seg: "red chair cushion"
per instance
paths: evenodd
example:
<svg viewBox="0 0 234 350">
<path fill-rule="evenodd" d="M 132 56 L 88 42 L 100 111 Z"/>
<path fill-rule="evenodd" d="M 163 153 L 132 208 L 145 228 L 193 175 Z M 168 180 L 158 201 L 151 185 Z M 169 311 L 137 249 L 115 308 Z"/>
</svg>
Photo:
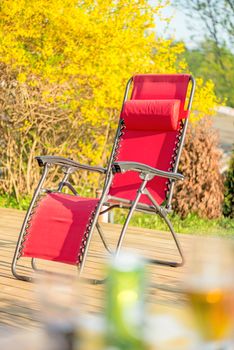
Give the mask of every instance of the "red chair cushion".
<svg viewBox="0 0 234 350">
<path fill-rule="evenodd" d="M 82 249 L 87 239 L 86 233 L 99 201 L 99 199 L 87 198 L 60 193 L 48 193 L 39 202 L 31 219 L 27 232 L 23 246 L 22 256 L 32 257 L 61 262 L 69 264 L 75 264 L 79 263 L 80 256 L 83 254 Z"/>
<path fill-rule="evenodd" d="M 122 111 L 121 116 L 124 120 L 126 126 L 128 130 L 156 131 L 173 131 L 177 130 L 178 126 L 180 105 L 180 100 L 129 100 L 125 102 L 124 107 Z"/>
<path fill-rule="evenodd" d="M 177 140 L 178 131 L 164 132 L 129 130 L 125 129 L 120 141 L 119 146 L 118 154 L 115 161 L 126 161 L 139 162 L 167 172 L 171 166 L 172 157 Z M 143 180 L 139 177 L 139 173 L 133 171 L 129 171 L 122 174 L 115 174 L 109 193 L 109 195 L 133 201 L 136 196 L 137 192 Z M 147 188 L 158 204 L 162 204 L 165 199 L 168 179 L 159 177 L 155 177 L 147 183 Z M 151 205 L 152 204 L 148 197 L 143 194 L 140 199 L 140 203 Z"/>
</svg>

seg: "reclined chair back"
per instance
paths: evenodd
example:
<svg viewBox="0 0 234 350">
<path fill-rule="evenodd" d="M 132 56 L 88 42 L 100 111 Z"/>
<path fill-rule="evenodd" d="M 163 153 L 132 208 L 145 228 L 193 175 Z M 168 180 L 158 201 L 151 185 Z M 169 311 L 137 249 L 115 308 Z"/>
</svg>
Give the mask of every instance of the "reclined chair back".
<svg viewBox="0 0 234 350">
<path fill-rule="evenodd" d="M 132 78 L 133 88 L 130 100 L 126 100 L 123 106 L 120 118 L 120 131 L 118 136 L 117 134 L 118 141 L 114 150 L 112 162 L 119 161 L 130 161 L 142 163 L 161 170 L 168 171 L 176 171 L 183 139 L 182 137 L 187 125 L 185 122 L 188 116 L 188 112 L 185 108 L 188 86 L 191 76 L 186 74 L 171 75 L 137 75 Z M 129 171 L 124 174 L 115 174 L 109 193 L 111 196 L 131 200 L 135 198 L 136 192 L 139 188 L 142 181 L 137 172 Z M 169 193 L 171 181 L 165 178 L 160 177 L 156 177 L 147 183 L 147 188 L 155 200 L 160 204 L 169 199 Z M 142 195 L 140 199 L 140 203 L 147 204 L 151 204 L 149 199 L 146 195 Z"/>
</svg>

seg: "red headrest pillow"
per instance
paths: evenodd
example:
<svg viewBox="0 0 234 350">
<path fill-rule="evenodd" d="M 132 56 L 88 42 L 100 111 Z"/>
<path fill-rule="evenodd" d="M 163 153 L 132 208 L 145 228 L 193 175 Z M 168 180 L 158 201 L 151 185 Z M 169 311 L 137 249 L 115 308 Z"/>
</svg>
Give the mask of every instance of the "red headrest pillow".
<svg viewBox="0 0 234 350">
<path fill-rule="evenodd" d="M 180 100 L 129 100 L 124 103 L 124 107 L 121 114 L 121 118 L 123 118 L 127 129 L 132 130 L 157 131 L 173 131 L 177 130 L 179 118 Z"/>
</svg>

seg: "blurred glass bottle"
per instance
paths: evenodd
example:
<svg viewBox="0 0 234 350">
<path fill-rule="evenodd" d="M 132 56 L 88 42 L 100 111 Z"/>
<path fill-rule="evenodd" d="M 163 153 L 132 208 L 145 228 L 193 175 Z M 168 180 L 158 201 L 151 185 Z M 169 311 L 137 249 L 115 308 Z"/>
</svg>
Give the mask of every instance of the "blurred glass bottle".
<svg viewBox="0 0 234 350">
<path fill-rule="evenodd" d="M 114 258 L 110 264 L 108 277 L 106 294 L 107 298 L 106 312 L 107 342 L 107 350 L 145 350 L 144 339 L 145 296 L 146 278 L 144 262 L 133 254 L 125 253 L 118 254 L 118 257 Z"/>
<path fill-rule="evenodd" d="M 41 321 L 44 326 L 45 333 L 47 336 L 49 344 L 49 350 L 74 350 L 78 349 L 78 339 L 77 335 L 78 319 L 82 316 L 80 300 L 81 286 L 78 282 L 76 276 L 58 273 L 38 273 L 36 281 L 37 281 L 36 288 L 40 309 L 40 315 Z"/>
</svg>

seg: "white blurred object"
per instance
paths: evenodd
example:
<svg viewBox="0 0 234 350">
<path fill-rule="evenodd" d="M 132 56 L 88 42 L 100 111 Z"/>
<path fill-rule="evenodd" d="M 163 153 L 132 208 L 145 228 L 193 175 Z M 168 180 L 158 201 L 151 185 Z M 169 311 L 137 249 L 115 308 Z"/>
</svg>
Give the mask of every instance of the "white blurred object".
<svg viewBox="0 0 234 350">
<path fill-rule="evenodd" d="M 13 329 L 6 332 L 0 334 L 0 349 L 3 350 L 46 350 L 44 349 L 51 350 L 60 350 L 56 346 L 52 339 L 49 339 L 43 331 L 39 330 L 32 331 L 20 330 L 13 330 Z"/>
<path fill-rule="evenodd" d="M 145 330 L 145 339 L 146 343 L 150 350 L 193 350 L 197 349 L 198 340 L 195 333 L 188 329 L 176 318 L 170 315 L 164 314 L 158 315 L 150 315 L 147 319 Z"/>
<path fill-rule="evenodd" d="M 105 335 L 106 327 L 104 318 L 100 315 L 94 314 L 86 314 L 85 316 L 81 317 L 79 321 L 78 342 L 76 349 L 83 350 L 103 350 L 105 347 Z"/>
<path fill-rule="evenodd" d="M 234 108 L 226 106 L 220 106 L 216 108 L 216 111 L 219 113 L 230 116 L 234 117 Z"/>
<path fill-rule="evenodd" d="M 40 306 L 41 321 L 44 326 L 48 339 L 54 339 L 56 342 L 55 349 L 50 348 L 44 350 L 74 350 L 77 336 L 78 320 L 81 316 L 82 312 L 82 307 L 80 301 L 81 294 L 83 298 L 82 288 L 76 276 L 72 276 L 55 273 L 39 273 L 37 276 L 37 293 Z"/>
</svg>

